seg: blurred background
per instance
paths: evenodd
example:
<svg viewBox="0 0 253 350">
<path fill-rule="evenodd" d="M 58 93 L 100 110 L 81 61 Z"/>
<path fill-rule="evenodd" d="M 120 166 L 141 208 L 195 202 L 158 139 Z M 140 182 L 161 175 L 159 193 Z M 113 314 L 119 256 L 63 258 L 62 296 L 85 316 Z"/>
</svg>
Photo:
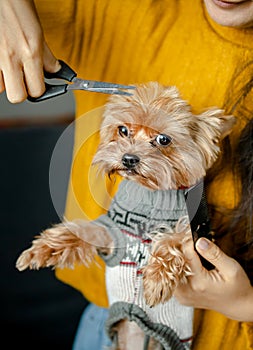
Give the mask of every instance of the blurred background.
<svg viewBox="0 0 253 350">
<path fill-rule="evenodd" d="M 4 92 L 0 96 L 0 225 L 1 243 L 0 247 L 1 271 L 0 288 L 2 305 L 0 316 L 2 338 L 1 343 L 12 349 L 17 347 L 29 350 L 55 349 L 64 350 L 71 349 L 79 319 L 87 302 L 79 292 L 56 279 L 54 273 L 51 269 L 44 269 L 37 271 L 26 271 L 20 272 L 14 267 L 20 252 L 29 247 L 34 236 L 53 224 L 60 222 L 64 211 L 71 162 L 74 128 L 69 132 L 65 153 L 59 156 L 58 164 L 60 173 L 57 203 L 57 210 L 53 207 L 49 186 L 49 170 L 51 155 L 58 140 L 69 125 L 73 125 L 74 113 L 75 106 L 73 96 L 69 93 L 51 100 L 38 103 L 25 102 L 15 105 L 8 102 Z"/>
</svg>

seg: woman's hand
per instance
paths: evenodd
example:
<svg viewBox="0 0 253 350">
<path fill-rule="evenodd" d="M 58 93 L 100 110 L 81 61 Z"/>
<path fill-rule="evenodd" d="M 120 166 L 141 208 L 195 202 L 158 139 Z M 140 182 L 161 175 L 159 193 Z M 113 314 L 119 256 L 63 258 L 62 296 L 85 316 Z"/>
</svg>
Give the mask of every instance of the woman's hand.
<svg viewBox="0 0 253 350">
<path fill-rule="evenodd" d="M 189 277 L 187 284 L 179 286 L 175 293 L 176 298 L 183 304 L 197 308 L 216 310 L 229 318 L 240 321 L 253 322 L 253 289 L 247 276 L 240 264 L 220 250 L 218 246 L 204 238 L 200 238 L 196 244 L 197 251 L 207 260 L 215 266 L 214 270 L 208 271 L 203 267 L 197 254 L 194 250 L 192 241 L 188 242 L 185 247 L 185 254 L 195 275 Z"/>
<path fill-rule="evenodd" d="M 60 69 L 60 65 L 49 49 L 44 39 L 43 33 L 33 0 L 1 0 L 0 3 L 0 93 L 6 89 L 7 97 L 11 103 L 16 103 L 24 101 L 28 95 L 35 97 L 41 96 L 45 90 L 43 68 L 49 72 L 54 72 Z"/>
</svg>

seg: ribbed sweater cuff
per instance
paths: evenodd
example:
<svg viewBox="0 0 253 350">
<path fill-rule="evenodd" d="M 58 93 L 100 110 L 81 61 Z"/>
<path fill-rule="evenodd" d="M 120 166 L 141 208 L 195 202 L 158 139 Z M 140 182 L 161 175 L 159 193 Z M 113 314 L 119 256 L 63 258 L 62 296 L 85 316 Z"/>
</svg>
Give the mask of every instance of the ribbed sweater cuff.
<svg viewBox="0 0 253 350">
<path fill-rule="evenodd" d="M 125 254 L 125 249 L 126 243 L 125 238 L 121 231 L 111 219 L 106 215 L 101 215 L 98 219 L 94 220 L 94 223 L 101 226 L 105 227 L 110 234 L 113 240 L 113 246 L 112 253 L 109 255 L 100 254 L 100 255 L 105 262 L 107 266 L 113 267 L 119 264 L 120 262 L 123 258 Z"/>
</svg>

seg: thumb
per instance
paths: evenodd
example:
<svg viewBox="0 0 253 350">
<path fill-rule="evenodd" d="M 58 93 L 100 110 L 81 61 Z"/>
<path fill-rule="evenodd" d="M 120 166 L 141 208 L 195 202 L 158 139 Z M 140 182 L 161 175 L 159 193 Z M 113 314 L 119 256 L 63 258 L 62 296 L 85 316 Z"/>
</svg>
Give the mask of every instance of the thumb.
<svg viewBox="0 0 253 350">
<path fill-rule="evenodd" d="M 196 248 L 199 253 L 207 260 L 213 264 L 220 272 L 224 271 L 225 272 L 232 271 L 236 264 L 235 260 L 226 255 L 218 246 L 209 240 L 205 238 L 201 237 L 196 243 Z"/>
<path fill-rule="evenodd" d="M 50 49 L 46 43 L 47 42 L 44 42 L 44 46 L 43 61 L 44 70 L 47 72 L 52 73 L 54 73 L 60 70 L 61 66 L 59 62 L 55 57 Z"/>
</svg>

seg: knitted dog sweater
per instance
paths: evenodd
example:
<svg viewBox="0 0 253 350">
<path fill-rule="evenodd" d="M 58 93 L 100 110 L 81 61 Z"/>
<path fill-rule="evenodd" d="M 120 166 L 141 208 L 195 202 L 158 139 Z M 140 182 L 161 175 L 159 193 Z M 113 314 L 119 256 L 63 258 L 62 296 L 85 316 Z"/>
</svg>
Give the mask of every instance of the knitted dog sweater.
<svg viewBox="0 0 253 350">
<path fill-rule="evenodd" d="M 131 321 L 135 321 L 144 332 L 158 340 L 165 349 L 185 349 L 189 348 L 192 335 L 192 325 L 193 309 L 182 305 L 173 297 L 166 303 L 151 307 L 146 304 L 143 296 L 143 292 L 141 268 L 147 264 L 151 245 L 150 232 L 165 227 L 174 227 L 179 218 L 188 215 L 184 195 L 184 190 L 152 191 L 132 181 L 122 181 L 106 215 L 100 216 L 94 223 L 105 226 L 112 236 L 115 248 L 110 256 L 102 256 L 106 264 L 106 283 L 110 306 L 109 318 L 106 325 L 109 336 L 113 338 L 113 327 L 119 320 L 127 318 Z"/>
</svg>

